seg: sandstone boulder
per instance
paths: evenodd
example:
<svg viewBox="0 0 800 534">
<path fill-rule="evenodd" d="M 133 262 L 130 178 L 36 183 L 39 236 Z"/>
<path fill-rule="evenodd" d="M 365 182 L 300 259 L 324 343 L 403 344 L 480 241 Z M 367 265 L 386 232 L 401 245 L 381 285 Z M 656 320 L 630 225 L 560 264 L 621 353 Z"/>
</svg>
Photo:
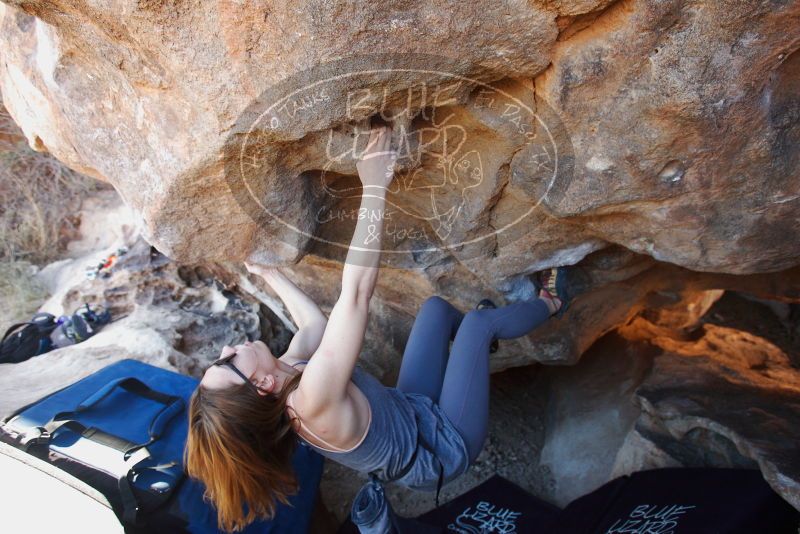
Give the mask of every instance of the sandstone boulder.
<svg viewBox="0 0 800 534">
<path fill-rule="evenodd" d="M 697 341 L 676 341 L 667 337 L 656 337 L 651 341 L 665 351 L 655 359 L 652 373 L 637 390 L 635 402 L 642 412 L 635 426 L 636 439 L 648 441 L 665 456 L 685 466 L 758 467 L 772 487 L 796 508 L 800 508 L 800 464 L 798 457 L 800 418 L 800 374 L 783 351 L 762 338 L 740 331 L 707 324 Z M 622 450 L 618 458 L 617 472 L 630 470 L 626 451 Z"/>
<path fill-rule="evenodd" d="M 223 346 L 263 337 L 276 353 L 282 353 L 288 345 L 292 333 L 280 317 L 274 314 L 255 297 L 234 294 L 213 278 L 209 270 L 199 266 L 176 264 L 151 247 L 130 225 L 123 205 L 113 192 L 102 192 L 87 200 L 80 215 L 83 239 L 70 243 L 69 251 L 76 256 L 49 264 L 35 275 L 52 294 L 40 309 L 57 315 L 70 314 L 85 304 L 101 305 L 111 312 L 112 322 L 102 327 L 99 332 L 82 343 L 53 350 L 20 363 L 0 365 L 0 387 L 5 392 L 0 398 L 0 417 L 86 376 L 120 359 L 131 358 L 200 378 L 203 368 L 218 356 Z M 87 278 L 86 269 L 125 245 L 128 250 L 113 266 L 108 277 Z M 92 224 L 97 218 L 104 222 L 101 232 Z"/>
<path fill-rule="evenodd" d="M 800 6 L 793 2 L 748 3 L 626 0 L 538 1 L 511 5 L 462 2 L 447 9 L 423 3 L 391 7 L 365 2 L 290 5 L 267 1 L 193 5 L 117 0 L 104 7 L 61 1 L 6 1 L 2 11 L 0 84 L 7 106 L 34 147 L 50 151 L 76 169 L 113 183 L 142 220 L 147 239 L 171 258 L 189 262 L 250 259 L 267 263 L 312 262 L 311 255 L 336 256 L 323 243 L 347 237 L 352 220 L 327 225 L 314 218 L 350 211 L 353 203 L 330 193 L 351 188 L 355 176 L 352 158 L 332 161 L 330 147 L 341 148 L 357 126 L 378 111 L 391 115 L 398 130 L 396 144 L 419 149 L 424 131 L 443 136 L 454 125 L 463 137 L 421 142 L 427 157 L 401 162 L 403 188 L 397 195 L 422 242 L 404 233 L 401 266 L 415 268 L 414 283 L 422 288 L 439 282 L 448 297 L 475 283 L 485 292 L 498 289 L 516 276 L 557 264 L 575 264 L 593 251 L 615 245 L 693 270 L 733 273 L 775 272 L 798 264 L 798 109 Z M 292 119 L 274 127 L 255 121 L 254 113 L 265 109 L 264 95 L 378 64 L 388 71 L 327 86 L 326 94 L 303 93 L 286 103 Z M 248 195 L 271 215 L 257 218 L 241 201 L 243 184 L 230 177 L 246 133 L 255 125 L 252 149 L 258 163 Z M 405 185 L 437 181 L 444 161 L 450 174 L 432 207 L 426 190 Z M 434 65 L 438 72 L 396 71 L 409 63 Z M 526 213 L 512 231 L 485 236 L 487 228 L 503 228 Z M 544 179 L 543 170 L 558 161 L 555 179 Z M 371 95 L 355 106 L 351 97 L 361 91 Z M 461 250 L 457 245 L 478 237 L 486 238 Z M 426 101 L 413 88 L 426 87 Z"/>
<path fill-rule="evenodd" d="M 554 483 L 549 497 L 561 506 L 619 476 L 643 470 L 665 467 L 759 468 L 771 487 L 795 507 L 800 509 L 800 481 L 797 448 L 800 419 L 798 384 L 800 374 L 789 356 L 769 340 L 743 331 L 708 323 L 687 332 L 659 326 L 640 317 L 596 343 L 576 367 L 545 369 L 537 385 L 548 388 L 544 422 L 544 443 L 540 457 L 541 466 L 551 471 Z"/>
</svg>

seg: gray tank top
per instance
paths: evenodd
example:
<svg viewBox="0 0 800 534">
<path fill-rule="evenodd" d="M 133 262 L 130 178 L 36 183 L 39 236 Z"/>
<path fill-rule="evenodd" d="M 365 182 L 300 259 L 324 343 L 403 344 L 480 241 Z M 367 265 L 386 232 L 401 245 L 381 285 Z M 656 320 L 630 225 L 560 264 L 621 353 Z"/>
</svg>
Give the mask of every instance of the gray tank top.
<svg viewBox="0 0 800 534">
<path fill-rule="evenodd" d="M 443 479 L 445 483 L 463 474 L 469 466 L 468 454 L 464 440 L 440 408 L 429 397 L 419 394 L 402 392 L 394 388 L 385 386 L 357 365 L 354 369 L 352 381 L 367 398 L 371 411 L 371 420 L 366 434 L 358 445 L 350 451 L 340 452 L 320 448 L 299 436 L 300 442 L 336 462 L 364 473 L 375 473 L 383 480 L 393 480 L 404 486 L 421 490 L 436 490 L 439 474 L 439 461 L 443 469 Z M 433 453 L 421 444 L 422 439 L 429 445 Z M 396 478 L 405 468 L 409 470 L 400 478 Z"/>
</svg>

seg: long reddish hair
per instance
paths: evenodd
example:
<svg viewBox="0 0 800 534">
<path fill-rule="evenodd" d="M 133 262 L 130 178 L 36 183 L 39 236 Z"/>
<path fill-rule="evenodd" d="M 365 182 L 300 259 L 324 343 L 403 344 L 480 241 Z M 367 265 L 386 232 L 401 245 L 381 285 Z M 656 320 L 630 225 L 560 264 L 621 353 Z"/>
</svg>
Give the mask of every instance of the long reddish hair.
<svg viewBox="0 0 800 534">
<path fill-rule="evenodd" d="M 203 483 L 206 487 L 204 498 L 214 505 L 218 514 L 218 527 L 228 532 L 240 530 L 256 519 L 270 519 L 274 516 L 278 503 L 288 504 L 288 498 L 300 489 L 291 463 L 297 442 L 294 419 L 286 413 L 286 399 L 289 393 L 297 388 L 302 373 L 298 373 L 287 382 L 278 394 L 261 396 L 246 384 L 213 390 L 199 385 L 189 402 L 189 428 L 184 460 L 187 474 Z"/>
</svg>

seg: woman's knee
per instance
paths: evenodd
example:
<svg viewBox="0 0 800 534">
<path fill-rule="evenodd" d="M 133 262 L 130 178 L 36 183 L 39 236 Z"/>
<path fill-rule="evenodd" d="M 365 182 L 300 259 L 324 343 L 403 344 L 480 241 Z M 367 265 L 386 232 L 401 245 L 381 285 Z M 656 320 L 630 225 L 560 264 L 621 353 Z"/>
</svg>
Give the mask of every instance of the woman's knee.
<svg viewBox="0 0 800 534">
<path fill-rule="evenodd" d="M 489 329 L 489 320 L 487 310 L 471 310 L 465 314 L 460 329 L 464 329 L 468 331 L 485 331 Z"/>
<path fill-rule="evenodd" d="M 470 465 L 474 464 L 475 461 L 482 451 L 486 440 L 486 433 L 481 434 L 483 435 L 477 436 L 471 436 L 465 439 L 465 445 L 467 449 L 468 457 L 468 464 Z"/>
<path fill-rule="evenodd" d="M 433 313 L 443 313 L 449 311 L 450 303 L 443 298 L 437 295 L 435 295 L 426 299 L 422 304 L 420 308 L 420 312 Z"/>
</svg>

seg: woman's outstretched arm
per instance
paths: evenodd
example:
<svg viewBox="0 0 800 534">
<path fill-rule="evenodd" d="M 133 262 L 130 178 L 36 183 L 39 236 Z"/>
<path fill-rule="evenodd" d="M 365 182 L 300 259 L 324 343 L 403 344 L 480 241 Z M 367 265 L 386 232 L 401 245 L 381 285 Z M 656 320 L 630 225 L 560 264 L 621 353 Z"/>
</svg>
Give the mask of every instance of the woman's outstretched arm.
<svg viewBox="0 0 800 534">
<path fill-rule="evenodd" d="M 276 293 L 286 306 L 298 329 L 285 353 L 281 356 L 281 360 L 291 360 L 308 359 L 318 349 L 327 322 L 327 318 L 314 301 L 278 269 L 245 263 L 248 270 L 264 279 Z"/>
<path fill-rule="evenodd" d="M 382 234 L 386 191 L 394 176 L 395 153 L 390 149 L 391 129 L 387 127 L 380 127 L 372 130 L 367 148 L 357 166 L 363 189 L 357 222 L 343 270 L 341 293 L 331 312 L 321 343 L 315 355 L 304 371 L 298 392 L 305 413 L 310 416 L 336 407 L 347 399 L 347 387 L 359 355 L 367 327 L 369 304 L 377 279 L 382 242 Z"/>
</svg>

